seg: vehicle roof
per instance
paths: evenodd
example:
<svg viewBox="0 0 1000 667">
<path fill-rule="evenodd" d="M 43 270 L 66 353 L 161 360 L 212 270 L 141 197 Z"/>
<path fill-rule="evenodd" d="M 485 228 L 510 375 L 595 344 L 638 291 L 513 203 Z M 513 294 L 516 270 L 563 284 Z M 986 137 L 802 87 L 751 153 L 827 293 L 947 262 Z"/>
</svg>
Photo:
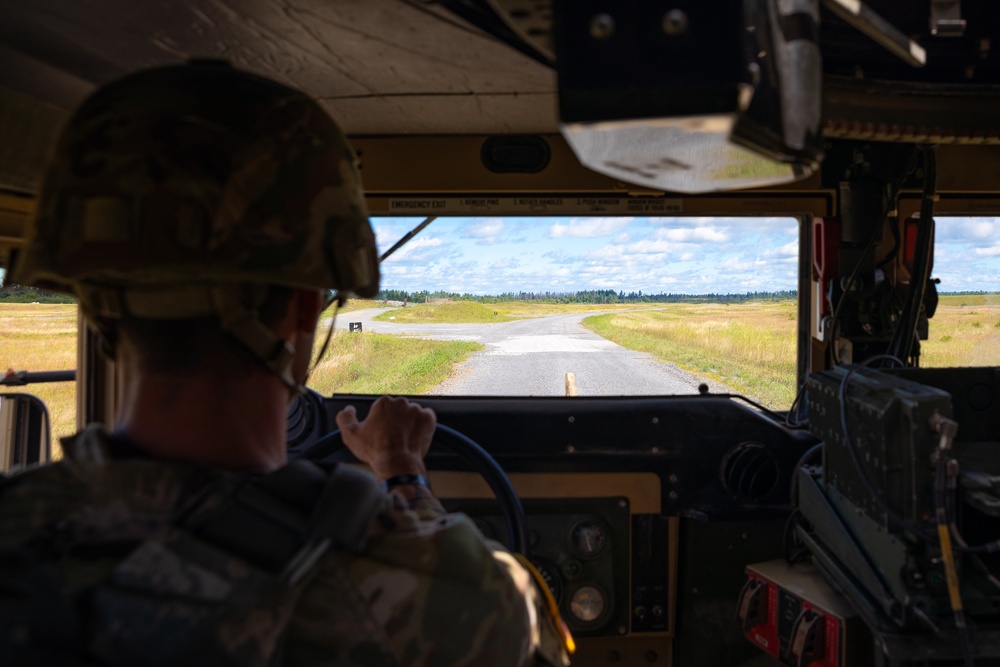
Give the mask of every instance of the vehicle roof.
<svg viewBox="0 0 1000 667">
<path fill-rule="evenodd" d="M 138 2 L 41 0 L 30 2 L 3 0 L 0 27 L 0 86 L 19 91 L 64 110 L 72 109 L 91 89 L 137 69 L 174 63 L 191 58 L 224 58 L 236 66 L 284 82 L 322 101 L 349 135 L 406 134 L 544 133 L 557 131 L 555 72 L 431 3 L 394 0 L 296 0 L 284 2 L 229 2 L 222 0 L 185 0 L 181 2 Z"/>
<path fill-rule="evenodd" d="M 196 58 L 223 58 L 240 67 L 297 87 L 319 100 L 366 152 L 364 177 L 368 193 L 577 192 L 636 194 L 644 191 L 582 169 L 559 137 L 557 73 L 544 56 L 533 56 L 531 39 L 519 49 L 459 17 L 456 8 L 515 7 L 515 0 L 188 0 L 124 3 L 119 0 L 0 0 L 0 245 L 17 244 L 32 202 L 10 197 L 19 194 L 32 199 L 53 137 L 70 109 L 96 87 L 138 69 Z M 904 32 L 922 41 L 932 51 L 926 68 L 912 68 L 824 10 L 820 34 L 827 85 L 824 94 L 825 137 L 832 138 L 953 142 L 964 129 L 951 127 L 957 117 L 977 126 L 974 137 L 958 137 L 959 143 L 1000 141 L 993 119 L 1000 118 L 1000 56 L 990 41 L 1000 9 L 992 0 L 969 0 L 961 5 L 969 24 L 964 38 L 931 38 L 928 25 L 929 3 L 899 3 L 892 0 L 868 0 Z M 486 173 L 478 159 L 483 136 L 494 134 L 541 134 L 552 144 L 552 167 L 532 178 Z M 939 193 L 1000 191 L 1000 153 L 996 146 L 953 147 L 941 154 Z M 775 200 L 748 207 L 740 199 L 714 199 L 716 203 L 685 207 L 685 212 L 748 215 L 766 211 L 823 214 L 830 206 L 775 206 Z M 836 180 L 815 178 L 778 191 L 818 193 L 826 202 L 835 199 Z M 992 91 L 989 97 L 955 103 L 954 85 Z M 908 98 L 893 98 L 894 91 L 877 79 L 900 81 L 922 94 Z M 551 18 L 549 0 L 534 0 L 520 4 Z M 373 211 L 393 212 L 390 206 L 373 201 Z M 832 175 L 842 165 L 829 159 L 825 167 Z M 948 105 L 936 104 L 947 86 Z M 405 153 L 406 161 L 389 159 Z"/>
</svg>

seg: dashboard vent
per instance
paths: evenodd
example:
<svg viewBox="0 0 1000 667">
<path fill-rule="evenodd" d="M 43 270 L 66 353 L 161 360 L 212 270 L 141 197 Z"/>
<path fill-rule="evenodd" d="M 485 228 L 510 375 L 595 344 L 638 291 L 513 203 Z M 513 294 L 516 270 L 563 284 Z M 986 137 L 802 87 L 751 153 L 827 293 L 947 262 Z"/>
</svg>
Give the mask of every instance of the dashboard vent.
<svg viewBox="0 0 1000 667">
<path fill-rule="evenodd" d="M 779 465 L 775 454 L 763 444 L 755 442 L 744 442 L 730 449 L 722 459 L 720 470 L 722 484 L 730 494 L 741 501 L 756 503 L 762 502 L 776 490 L 779 480 Z"/>
</svg>

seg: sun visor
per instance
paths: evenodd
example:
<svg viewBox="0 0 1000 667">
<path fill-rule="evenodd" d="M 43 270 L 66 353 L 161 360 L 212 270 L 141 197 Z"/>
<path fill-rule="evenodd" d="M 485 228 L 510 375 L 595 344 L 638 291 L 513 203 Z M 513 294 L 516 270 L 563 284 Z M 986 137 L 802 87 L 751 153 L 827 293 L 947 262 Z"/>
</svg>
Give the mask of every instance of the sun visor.
<svg viewBox="0 0 1000 667">
<path fill-rule="evenodd" d="M 788 183 L 810 175 L 823 157 L 820 133 L 822 68 L 818 40 L 819 0 L 634 1 L 613 3 L 590 0 L 560 0 L 554 4 L 554 25 L 562 132 L 584 166 L 613 178 L 651 188 L 690 193 L 722 191 Z"/>
</svg>

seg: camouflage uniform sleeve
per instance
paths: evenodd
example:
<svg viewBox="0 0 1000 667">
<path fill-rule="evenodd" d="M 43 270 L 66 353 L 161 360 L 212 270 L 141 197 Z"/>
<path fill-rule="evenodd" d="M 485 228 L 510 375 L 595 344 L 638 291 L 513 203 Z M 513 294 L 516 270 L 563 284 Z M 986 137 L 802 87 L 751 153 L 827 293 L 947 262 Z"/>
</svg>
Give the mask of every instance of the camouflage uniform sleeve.
<svg viewBox="0 0 1000 667">
<path fill-rule="evenodd" d="M 567 665 L 565 654 L 556 638 L 557 628 L 531 576 L 509 552 L 484 540 L 470 519 L 462 514 L 446 514 L 433 497 L 408 498 L 388 493 L 385 508 L 363 554 L 334 553 L 319 564 L 314 580 L 303 594 L 287 634 L 286 664 L 457 666 L 490 665 L 515 667 L 534 664 Z"/>
</svg>

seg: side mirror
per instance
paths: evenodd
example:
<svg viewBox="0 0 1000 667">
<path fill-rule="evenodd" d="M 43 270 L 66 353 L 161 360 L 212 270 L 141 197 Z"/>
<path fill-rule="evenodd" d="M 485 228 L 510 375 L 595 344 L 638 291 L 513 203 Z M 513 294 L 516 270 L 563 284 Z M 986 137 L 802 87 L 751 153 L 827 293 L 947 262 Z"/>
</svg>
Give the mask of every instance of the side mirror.
<svg viewBox="0 0 1000 667">
<path fill-rule="evenodd" d="M 48 411 L 43 401 L 31 394 L 17 393 L 2 393 L 0 397 L 0 473 L 16 468 L 47 463 L 50 459 L 50 428 Z"/>
</svg>

